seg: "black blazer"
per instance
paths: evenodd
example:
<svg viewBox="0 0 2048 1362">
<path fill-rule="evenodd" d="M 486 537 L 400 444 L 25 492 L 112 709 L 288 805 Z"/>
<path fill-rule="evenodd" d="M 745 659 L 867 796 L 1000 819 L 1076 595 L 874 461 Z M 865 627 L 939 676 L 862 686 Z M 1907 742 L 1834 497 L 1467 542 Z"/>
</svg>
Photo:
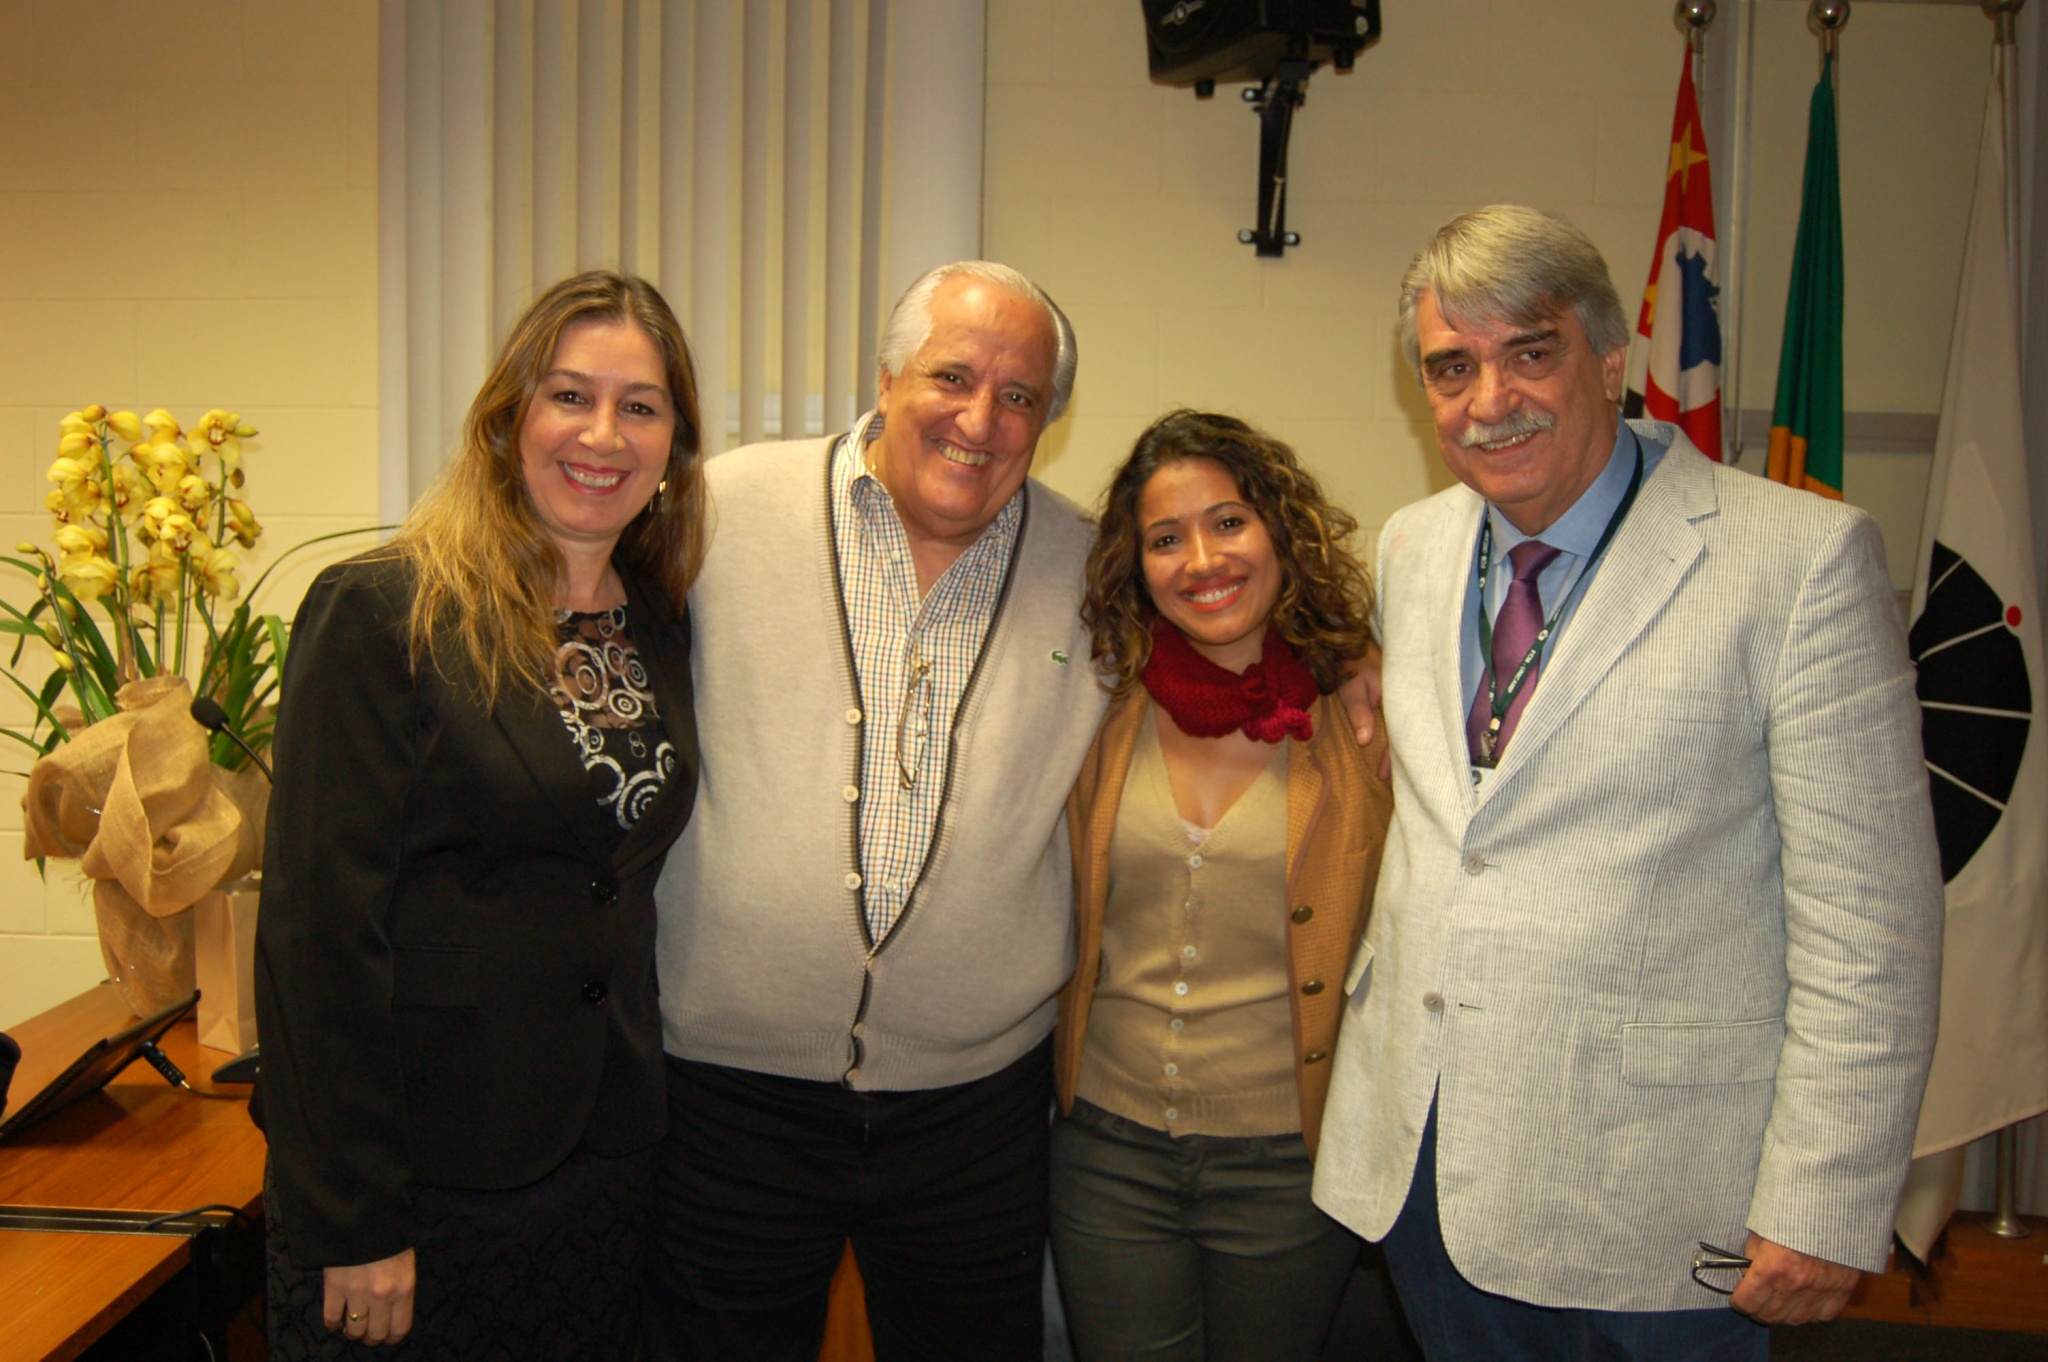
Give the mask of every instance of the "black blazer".
<svg viewBox="0 0 2048 1362">
<path fill-rule="evenodd" d="M 412 570 L 400 560 L 364 558 L 324 570 L 303 600 L 291 637 L 274 740 L 276 776 L 267 832 L 254 987 L 264 1055 L 256 1111 L 270 1141 L 270 1174 L 298 1268 L 373 1262 L 408 1247 L 409 1185 L 509 1188 L 543 1177 L 580 1145 L 611 1155 L 646 1148 L 665 1132 L 660 1025 L 654 973 L 654 886 L 666 850 L 688 820 L 698 772 L 686 625 L 652 588 L 625 572 L 630 629 L 679 760 L 673 777 L 614 852 L 592 786 L 558 713 L 545 695 L 516 689 L 486 713 L 464 687 L 423 666 L 415 680 L 405 637 Z"/>
</svg>

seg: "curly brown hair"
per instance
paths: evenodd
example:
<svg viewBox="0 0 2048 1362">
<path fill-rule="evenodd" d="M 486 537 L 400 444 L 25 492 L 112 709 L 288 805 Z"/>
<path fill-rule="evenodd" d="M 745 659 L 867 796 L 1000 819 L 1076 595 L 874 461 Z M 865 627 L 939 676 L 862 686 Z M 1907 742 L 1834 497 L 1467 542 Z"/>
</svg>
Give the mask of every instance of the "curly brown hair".
<svg viewBox="0 0 2048 1362">
<path fill-rule="evenodd" d="M 1135 688 L 1149 659 L 1156 610 L 1144 581 L 1138 504 L 1146 484 L 1164 466 L 1189 458 L 1211 458 L 1233 477 L 1241 497 L 1267 527 L 1281 570 L 1281 585 L 1270 620 L 1311 670 L 1322 693 L 1334 692 L 1370 643 L 1373 596 L 1369 573 L 1350 547 L 1357 520 L 1330 502 L 1289 446 L 1228 415 L 1178 409 L 1158 419 L 1142 433 L 1100 499 L 1097 539 L 1088 557 L 1081 617 L 1092 633 L 1091 652 L 1107 688 L 1120 697 Z"/>
</svg>

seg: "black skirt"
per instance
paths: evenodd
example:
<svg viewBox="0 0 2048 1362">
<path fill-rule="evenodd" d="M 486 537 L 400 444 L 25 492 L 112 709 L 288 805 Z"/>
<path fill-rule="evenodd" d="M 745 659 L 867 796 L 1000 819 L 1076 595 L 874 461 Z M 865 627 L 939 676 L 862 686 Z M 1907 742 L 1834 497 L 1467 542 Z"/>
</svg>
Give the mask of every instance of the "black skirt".
<svg viewBox="0 0 2048 1362">
<path fill-rule="evenodd" d="M 397 1346 L 355 1343 L 323 1324 L 323 1273 L 294 1269 L 288 1259 L 289 1230 L 275 1196 L 266 1195 L 268 1340 L 272 1362 L 332 1359 L 384 1362 L 457 1358 L 482 1362 L 553 1362 L 586 1358 L 612 1362 L 633 1357 L 639 1337 L 654 1150 L 612 1159 L 582 1150 L 535 1184 L 502 1192 L 426 1187 L 414 1189 L 413 1230 L 417 1278 L 413 1327 Z"/>
</svg>

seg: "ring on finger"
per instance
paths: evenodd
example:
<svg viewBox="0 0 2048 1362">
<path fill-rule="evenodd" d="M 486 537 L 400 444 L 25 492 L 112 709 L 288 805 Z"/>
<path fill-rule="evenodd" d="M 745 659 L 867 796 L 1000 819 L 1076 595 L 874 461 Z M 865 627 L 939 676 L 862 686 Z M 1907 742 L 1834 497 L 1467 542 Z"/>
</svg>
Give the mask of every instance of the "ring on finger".
<svg viewBox="0 0 2048 1362">
<path fill-rule="evenodd" d="M 346 1317 L 347 1321 L 352 1322 L 361 1322 L 367 1318 L 367 1312 L 347 1312 Z"/>
</svg>

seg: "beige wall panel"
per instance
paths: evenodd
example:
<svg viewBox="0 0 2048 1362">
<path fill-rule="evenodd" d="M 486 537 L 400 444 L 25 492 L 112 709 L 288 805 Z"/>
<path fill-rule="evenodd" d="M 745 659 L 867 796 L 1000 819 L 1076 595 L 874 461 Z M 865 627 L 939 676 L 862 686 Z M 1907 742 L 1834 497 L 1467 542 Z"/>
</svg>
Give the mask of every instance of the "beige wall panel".
<svg viewBox="0 0 2048 1362">
<path fill-rule="evenodd" d="M 1869 511 L 1877 521 L 1883 537 L 1891 580 L 1898 590 L 1911 590 L 1916 569 L 1921 520 L 1932 463 L 1932 454 L 1862 453 L 1851 450 L 1844 453 L 1844 477 L 1853 491 L 1853 502 Z"/>
<path fill-rule="evenodd" d="M 988 84 L 1007 83 L 1033 85 L 1050 84 L 1053 78 L 1053 0 L 1004 0 L 987 6 L 986 44 L 988 53 L 987 74 Z"/>
<path fill-rule="evenodd" d="M 1654 94 L 1617 94 L 1602 96 L 1596 103 L 1596 153 L 1594 198 L 1599 204 L 1638 208 L 1648 205 L 1653 213 L 1661 213 L 1676 84 L 1681 63 L 1674 54 L 1669 63 L 1669 88 Z"/>
<path fill-rule="evenodd" d="M 1424 445 L 1416 441 L 1409 423 L 1281 417 L 1264 423 L 1268 430 L 1294 447 L 1318 477 L 1328 498 L 1352 513 L 1362 526 L 1356 548 L 1370 560 L 1379 526 L 1396 510 L 1430 493 L 1429 470 L 1436 460 Z M 1380 459 L 1369 460 L 1359 457 L 1361 451 L 1375 448 L 1407 451 Z"/>
<path fill-rule="evenodd" d="M 349 88 L 347 102 L 347 157 L 345 180 L 348 189 L 371 191 L 373 196 L 377 187 L 378 145 L 378 114 L 375 78 L 365 85 Z"/>
<path fill-rule="evenodd" d="M 1381 132 L 1388 102 L 1407 98 L 1374 86 L 1362 63 L 1350 75 L 1322 71 L 1312 80 L 1306 104 L 1296 111 L 1289 156 L 1288 225 L 1294 226 L 1296 206 L 1329 201 L 1365 201 L 1389 196 L 1390 150 Z M 1249 105 L 1231 97 L 1239 122 L 1234 170 L 1220 182 L 1235 185 L 1245 226 L 1250 226 L 1256 210 L 1259 121 Z M 1225 92 L 1212 102 L 1225 104 Z"/>
<path fill-rule="evenodd" d="M 1229 203 L 1247 227 L 1254 217 L 1259 145 L 1259 121 L 1253 109 L 1236 96 L 1233 88 L 1225 87 L 1217 95 L 1205 101 L 1184 90 L 1163 91 L 1159 195 L 1169 199 L 1209 198 Z M 1296 112 L 1297 127 L 1321 114 L 1319 90 L 1310 105 Z M 1302 185 L 1323 177 L 1314 174 L 1299 155 L 1291 168 Z M 1142 186 L 1124 186 L 1126 193 Z"/>
<path fill-rule="evenodd" d="M 10 854 L 0 857 L 0 937 L 12 934 L 42 934 L 47 931 L 46 886 L 38 874 L 34 862 Z M 19 808 L 12 811 L 10 830 L 0 830 L 0 837 L 12 841 L 19 837 Z"/>
<path fill-rule="evenodd" d="M 1238 210 L 1226 201 L 1054 196 L 1046 216 L 1046 247 L 1041 258 L 1009 262 L 1039 280 L 1064 306 L 1157 304 L 1191 300 L 1220 305 L 1256 306 L 1259 298 L 1259 276 L 1246 267 L 1251 252 L 1237 243 Z M 1079 338 L 1086 355 L 1086 336 Z"/>
<path fill-rule="evenodd" d="M 45 932 L 54 936 L 82 936 L 96 940 L 97 926 L 90 881 L 76 870 L 75 863 L 48 862 L 44 894 L 46 918 Z"/>
<path fill-rule="evenodd" d="M 0 263 L 0 295 L 54 299 L 167 299 L 215 296 L 234 288 L 236 257 L 243 248 L 236 222 L 241 206 L 225 201 L 212 211 L 164 211 L 133 191 L 86 189 L 0 195 L 0 239 L 21 244 Z"/>
<path fill-rule="evenodd" d="M 360 297 L 363 280 L 374 280 L 377 260 L 376 209 L 374 198 L 355 189 L 277 189 L 255 195 L 240 206 L 236 277 L 240 290 L 250 297 Z"/>
<path fill-rule="evenodd" d="M 1150 420 L 1159 412 L 1159 313 L 1155 308 L 1078 305 L 1069 307 L 1063 304 L 1078 338 L 1084 337 L 1082 378 L 1078 378 L 1071 411 L 1091 417 L 1132 415 Z"/>
<path fill-rule="evenodd" d="M 1477 6 L 1487 14 L 1490 58 L 1482 103 L 1499 119 L 1544 124 L 1546 106 L 1532 106 L 1502 95 L 1517 88 L 1545 94 L 1566 88 L 1583 93 L 1631 92 L 1662 95 L 1666 101 L 1663 124 L 1667 132 L 1678 67 L 1678 39 L 1671 21 L 1672 6 L 1655 0 L 1551 0 L 1536 4 L 1494 0 Z M 1730 15 L 1736 6 L 1731 2 L 1722 12 Z"/>
<path fill-rule="evenodd" d="M 0 936 L 0 1029 L 8 1028 L 85 990 L 105 978 L 96 937 Z"/>
<path fill-rule="evenodd" d="M 0 407 L 0 508 L 26 508 L 38 505 L 45 490 L 52 485 L 44 481 L 44 474 L 55 453 L 56 425 L 50 423 L 49 457 L 43 457 L 35 407 Z M 0 550 L 12 554 L 15 545 L 24 538 L 23 529 L 39 538 L 48 531 L 47 518 L 24 517 L 22 527 L 9 527 L 11 517 L 0 513 Z M 1 681 L 0 689 L 7 689 Z"/>
<path fill-rule="evenodd" d="M 1122 461 L 1137 437 L 1157 414 L 1093 417 L 1077 413 L 1065 418 L 1042 437 L 1033 472 L 1051 487 L 1091 510 L 1108 482 L 1110 473 Z"/>
<path fill-rule="evenodd" d="M 36 5 L 32 21 L 33 44 L 43 71 L 81 65 L 108 72 L 134 67 L 149 72 L 176 73 L 178 79 L 157 87 L 168 101 L 194 94 L 189 82 L 211 75 L 232 77 L 247 70 L 239 0 L 186 0 L 182 4 L 134 3 L 130 0 L 66 0 Z"/>
<path fill-rule="evenodd" d="M 377 54 L 377 5 L 359 0 L 239 0 L 241 38 L 253 66 L 267 80 L 343 81 L 375 90 Z"/>
<path fill-rule="evenodd" d="M 1146 35 L 1144 16 L 1139 0 L 1053 0 L 1051 7 L 1053 62 L 1049 83 L 1098 87 L 1120 83 L 1129 74 L 1134 54 L 1141 77 L 1145 70 Z"/>
<path fill-rule="evenodd" d="M 377 414 L 372 407 L 316 406 L 277 407 L 248 405 L 240 409 L 243 417 L 260 435 L 244 443 L 243 465 L 248 481 L 241 495 L 257 510 L 259 521 L 266 526 L 266 539 L 275 537 L 270 525 L 286 516 L 331 515 L 336 507 L 375 507 L 377 480 L 375 444 Z"/>
<path fill-rule="evenodd" d="M 1138 58 L 1139 83 L 1123 87 L 1089 87 L 1085 96 L 1064 87 L 992 86 L 988 91 L 984 192 L 990 196 L 1044 193 L 1071 195 L 1154 192 L 1160 177 L 1162 115 L 1171 92 L 1144 86 L 1142 44 Z"/>
<path fill-rule="evenodd" d="M 1324 310 L 1187 307 L 1162 309 L 1160 395 L 1162 405 L 1191 405 L 1229 412 L 1256 423 L 1269 423 L 1281 418 L 1357 418 L 1359 411 L 1358 378 L 1383 360 L 1387 343 L 1378 331 L 1347 323 L 1348 315 Z"/>
<path fill-rule="evenodd" d="M 0 126 L 8 134 L 0 139 L 0 192 L 23 190 L 69 190 L 88 185 L 128 185 L 138 174 L 135 107 L 130 101 L 82 96 L 72 87 L 47 79 L 11 85 L 0 90 Z M 38 74 L 52 74 L 57 68 L 43 67 Z"/>
<path fill-rule="evenodd" d="M 1021 262 L 1045 260 L 1049 244 L 1049 201 L 1042 195 L 984 196 L 985 221 L 982 248 L 985 258 L 1011 264 L 1032 274 Z M 1054 292 L 1055 299 L 1064 309 L 1068 300 Z M 1040 277 L 1040 285 L 1051 291 L 1052 284 Z"/>
<path fill-rule="evenodd" d="M 1448 103 L 1486 97 L 1493 85 L 1490 30 L 1502 7 L 1487 0 L 1432 0 L 1423 5 L 1381 5 L 1386 28 L 1397 36 L 1360 55 L 1354 77 L 1363 74 L 1375 88 L 1430 91 Z M 1503 117 L 1514 116 L 1511 108 L 1502 110 Z M 1396 50 L 1400 55 L 1388 60 L 1387 52 Z"/>
<path fill-rule="evenodd" d="M 1379 106 L 1387 169 L 1381 194 L 1388 199 L 1448 199 L 1471 207 L 1494 202 L 1524 202 L 1565 210 L 1594 198 L 1598 95 L 1554 90 L 1543 96 L 1540 115 L 1528 116 L 1514 112 L 1512 96 L 1497 100 L 1445 99 L 1441 91 L 1397 90 Z M 1330 135 L 1318 125 L 1314 136 Z"/>
<path fill-rule="evenodd" d="M 338 405 L 375 406 L 375 299 L 361 296 L 336 299 L 199 300 L 181 308 L 175 325 L 140 326 L 136 347 L 137 381 L 148 403 L 169 407 L 181 420 L 192 421 L 209 407 Z"/>
<path fill-rule="evenodd" d="M 132 403 L 135 390 L 140 319 L 136 308 L 118 303 L 71 301 L 0 301 L 0 405 L 19 406 L 51 402 L 52 398 L 77 405 L 97 401 Z M 53 428 L 50 437 L 52 457 L 56 438 Z"/>
</svg>

